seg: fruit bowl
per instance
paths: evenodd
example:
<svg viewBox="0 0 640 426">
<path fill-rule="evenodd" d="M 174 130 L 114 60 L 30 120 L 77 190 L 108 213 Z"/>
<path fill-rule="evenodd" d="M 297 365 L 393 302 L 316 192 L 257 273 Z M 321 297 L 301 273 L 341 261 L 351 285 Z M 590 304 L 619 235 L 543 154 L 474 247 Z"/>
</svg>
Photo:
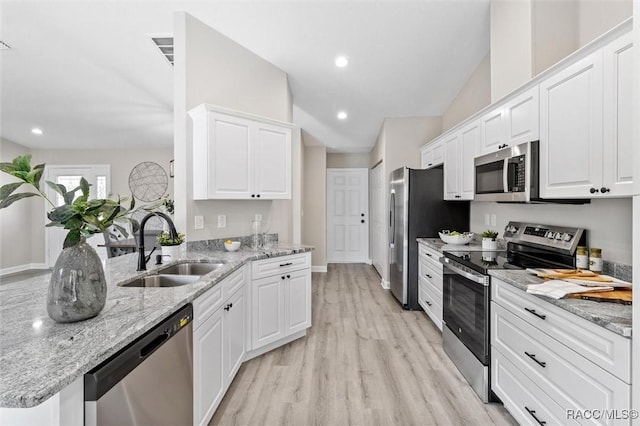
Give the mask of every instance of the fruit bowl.
<svg viewBox="0 0 640 426">
<path fill-rule="evenodd" d="M 459 233 L 452 235 L 451 234 L 456 231 L 443 231 L 439 233 L 440 239 L 447 244 L 458 245 L 464 245 L 469 243 L 473 238 L 474 233 L 470 232 Z"/>
<path fill-rule="evenodd" d="M 240 247 L 241 243 L 240 241 L 236 241 L 227 240 L 224 244 L 226 250 L 232 252 L 238 250 Z"/>
</svg>

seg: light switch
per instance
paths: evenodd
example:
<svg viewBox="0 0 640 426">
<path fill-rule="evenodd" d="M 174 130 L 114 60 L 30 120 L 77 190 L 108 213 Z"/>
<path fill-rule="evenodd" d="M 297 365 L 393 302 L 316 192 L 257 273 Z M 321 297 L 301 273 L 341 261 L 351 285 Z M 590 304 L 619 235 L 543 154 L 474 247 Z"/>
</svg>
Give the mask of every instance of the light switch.
<svg viewBox="0 0 640 426">
<path fill-rule="evenodd" d="M 218 215 L 218 228 L 226 228 L 226 215 Z"/>
<path fill-rule="evenodd" d="M 491 226 L 496 226 L 496 214 L 491 214 Z"/>
<path fill-rule="evenodd" d="M 490 226 L 491 222 L 490 224 L 490 213 L 489 215 L 488 213 L 484 215 L 484 223 L 486 226 Z"/>
<path fill-rule="evenodd" d="M 254 220 L 257 221 L 262 221 L 262 214 L 255 214 Z"/>
<path fill-rule="evenodd" d="M 194 229 L 198 230 L 199 229 L 203 229 L 204 227 L 204 220 L 203 216 L 197 215 L 199 216 L 195 216 L 194 225 Z"/>
</svg>

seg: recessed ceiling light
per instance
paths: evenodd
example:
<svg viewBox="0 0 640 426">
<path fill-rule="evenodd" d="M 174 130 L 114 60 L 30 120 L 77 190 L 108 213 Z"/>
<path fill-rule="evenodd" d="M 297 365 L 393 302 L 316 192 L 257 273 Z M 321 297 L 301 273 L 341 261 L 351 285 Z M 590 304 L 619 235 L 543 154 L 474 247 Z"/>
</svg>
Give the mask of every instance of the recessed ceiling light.
<svg viewBox="0 0 640 426">
<path fill-rule="evenodd" d="M 348 64 L 348 59 L 344 56 L 338 56 L 335 60 L 335 65 L 338 67 L 342 68 L 347 66 Z"/>
<path fill-rule="evenodd" d="M 341 120 L 345 120 L 347 117 L 347 113 L 344 111 L 339 111 L 337 115 L 337 118 Z"/>
<path fill-rule="evenodd" d="M 32 128 L 31 131 L 34 134 L 38 135 L 42 135 L 43 133 L 43 131 L 39 128 Z"/>
</svg>

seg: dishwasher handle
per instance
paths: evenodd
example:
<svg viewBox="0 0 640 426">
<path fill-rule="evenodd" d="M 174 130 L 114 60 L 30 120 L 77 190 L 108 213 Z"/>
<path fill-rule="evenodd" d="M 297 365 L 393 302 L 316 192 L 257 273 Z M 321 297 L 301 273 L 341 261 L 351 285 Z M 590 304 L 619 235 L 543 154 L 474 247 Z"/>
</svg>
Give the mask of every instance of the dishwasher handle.
<svg viewBox="0 0 640 426">
<path fill-rule="evenodd" d="M 174 335 L 181 331 L 191 333 L 191 323 L 193 319 L 193 304 L 187 304 L 130 344 L 84 375 L 84 401 L 96 401 L 122 380 L 127 375 L 170 339 Z"/>
</svg>

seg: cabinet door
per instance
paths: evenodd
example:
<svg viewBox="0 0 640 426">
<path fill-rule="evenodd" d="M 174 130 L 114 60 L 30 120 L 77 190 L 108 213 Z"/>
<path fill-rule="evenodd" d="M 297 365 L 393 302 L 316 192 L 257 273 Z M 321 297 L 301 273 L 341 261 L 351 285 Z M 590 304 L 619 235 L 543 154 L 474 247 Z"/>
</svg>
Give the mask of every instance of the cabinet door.
<svg viewBox="0 0 640 426">
<path fill-rule="evenodd" d="M 291 129 L 256 122 L 255 129 L 255 161 L 254 194 L 256 198 L 267 199 L 291 199 Z"/>
<path fill-rule="evenodd" d="M 421 168 L 423 169 L 427 169 L 431 167 L 433 167 L 433 149 L 431 145 L 428 146 L 421 149 Z"/>
<path fill-rule="evenodd" d="M 505 143 L 506 139 L 504 130 L 506 121 L 504 115 L 505 110 L 501 107 L 483 116 L 481 120 L 482 136 L 482 140 L 479 151 L 483 154 L 496 151 Z"/>
<path fill-rule="evenodd" d="M 284 274 L 252 281 L 252 350 L 254 350 L 285 337 L 284 312 L 284 282 L 287 278 Z"/>
<path fill-rule="evenodd" d="M 311 274 L 310 269 L 303 270 L 294 272 L 288 275 L 285 284 L 285 319 L 286 329 L 285 334 L 289 335 L 305 329 L 311 327 Z"/>
<path fill-rule="evenodd" d="M 477 147 L 480 142 L 480 124 L 476 123 L 462 130 L 459 142 L 460 146 L 459 155 L 459 184 L 460 186 L 458 199 L 467 200 L 473 200 L 475 192 L 475 168 L 474 161 L 476 154 Z"/>
<path fill-rule="evenodd" d="M 209 126 L 208 133 L 208 199 L 245 199 L 250 198 L 254 178 L 253 174 L 252 129 L 252 121 L 240 118 L 217 113 L 209 112 L 208 122 Z M 201 154 L 194 151 L 194 157 Z"/>
<path fill-rule="evenodd" d="M 444 150 L 443 143 L 440 141 L 433 143 L 432 150 L 432 158 L 433 166 L 437 166 L 444 163 Z"/>
<path fill-rule="evenodd" d="M 554 75 L 540 84 L 540 195 L 544 198 L 582 198 L 591 196 L 591 190 L 601 187 L 602 169 L 602 88 L 602 51 L 598 51 Z"/>
<path fill-rule="evenodd" d="M 604 49 L 604 113 L 603 132 L 604 136 L 603 159 L 603 186 L 606 192 L 600 194 L 607 196 L 630 196 L 633 192 L 633 120 L 632 116 L 633 108 L 632 102 L 633 88 L 633 51 L 632 34 L 629 33 L 608 45 Z"/>
<path fill-rule="evenodd" d="M 224 394 L 223 351 L 223 309 L 220 308 L 193 332 L 193 346 L 194 410 L 194 425 L 207 425 Z"/>
<path fill-rule="evenodd" d="M 459 159 L 460 154 L 459 147 L 459 134 L 451 135 L 443 141 L 444 155 L 444 200 L 456 200 L 460 198 L 459 171 L 460 162 Z"/>
<path fill-rule="evenodd" d="M 225 380 L 226 386 L 230 385 L 244 359 L 246 348 L 245 342 L 246 318 L 246 286 L 244 286 L 228 299 L 225 307 L 228 307 L 225 313 L 224 328 L 225 335 L 224 339 L 225 345 L 224 353 L 225 375 Z"/>
<path fill-rule="evenodd" d="M 506 142 L 507 146 L 512 146 L 539 139 L 539 104 L 538 87 L 536 86 L 505 104 Z"/>
</svg>

